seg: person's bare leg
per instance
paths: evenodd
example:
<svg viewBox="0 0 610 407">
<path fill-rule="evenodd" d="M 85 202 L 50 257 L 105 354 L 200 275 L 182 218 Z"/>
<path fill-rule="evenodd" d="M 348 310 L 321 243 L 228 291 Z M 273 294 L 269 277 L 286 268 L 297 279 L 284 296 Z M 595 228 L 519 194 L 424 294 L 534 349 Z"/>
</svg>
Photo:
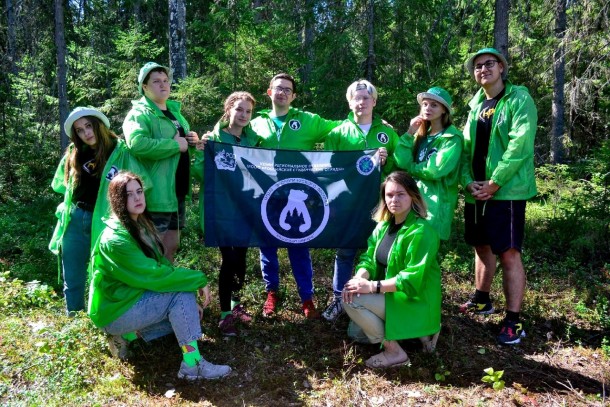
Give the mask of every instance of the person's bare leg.
<svg viewBox="0 0 610 407">
<path fill-rule="evenodd" d="M 168 230 L 161 236 L 163 244 L 165 248 L 165 256 L 170 262 L 174 263 L 174 257 L 178 247 L 180 238 L 180 230 Z"/>
<path fill-rule="evenodd" d="M 392 340 L 390 341 L 386 341 L 383 343 L 384 351 L 368 359 L 366 364 L 370 367 L 388 367 L 386 366 L 375 365 L 373 361 L 379 358 L 383 354 L 387 360 L 388 366 L 409 361 L 408 355 L 406 353 L 398 343 L 397 341 Z"/>
<path fill-rule="evenodd" d="M 496 263 L 497 259 L 495 254 L 491 250 L 491 246 L 487 245 L 485 246 L 475 246 L 475 286 L 478 291 L 490 292 L 493 280 L 496 270 Z"/>
<path fill-rule="evenodd" d="M 515 249 L 509 249 L 500 255 L 500 262 L 503 273 L 503 285 L 506 302 L 506 307 L 507 311 L 520 312 L 524 295 L 526 283 L 526 278 L 520 252 Z"/>
</svg>

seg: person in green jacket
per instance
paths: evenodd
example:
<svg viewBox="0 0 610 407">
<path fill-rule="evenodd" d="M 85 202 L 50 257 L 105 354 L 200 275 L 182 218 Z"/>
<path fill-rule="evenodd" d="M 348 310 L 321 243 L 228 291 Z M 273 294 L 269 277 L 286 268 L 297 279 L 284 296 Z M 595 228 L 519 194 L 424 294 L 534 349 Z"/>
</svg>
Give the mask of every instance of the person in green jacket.
<svg viewBox="0 0 610 407">
<path fill-rule="evenodd" d="M 262 137 L 260 147 L 271 149 L 314 150 L 316 143 L 322 143 L 331 129 L 341 122 L 323 119 L 319 115 L 293 108 L 290 104 L 296 99 L 296 84 L 293 77 L 285 73 L 276 74 L 271 80 L 267 91 L 272 103 L 272 109 L 260 111 L 258 116 L 251 123 L 253 131 Z M 298 247 L 292 247 L 287 249 L 293 273 L 298 289 L 304 314 L 309 319 L 319 318 L 319 313 L 316 309 L 313 300 L 313 268 L 308 248 Z M 276 306 L 279 299 L 278 295 L 279 283 L 279 263 L 277 253 L 277 247 L 261 247 L 260 252 L 261 270 L 266 287 L 267 297 L 263 307 L 263 316 L 272 316 L 275 312 Z"/>
<path fill-rule="evenodd" d="M 255 147 L 260 143 L 260 138 L 251 128 L 250 121 L 256 101 L 250 93 L 241 91 L 233 93 L 227 97 L 224 103 L 224 114 L 211 133 L 204 134 L 201 141 L 197 143 L 198 150 L 195 155 L 194 174 L 199 181 L 203 182 L 203 151 L 206 141 L 210 140 L 247 147 Z M 221 312 L 219 327 L 222 334 L 226 336 L 237 336 L 237 331 L 235 325 L 236 321 L 247 323 L 253 318 L 248 314 L 240 300 L 239 293 L 243 287 L 246 271 L 247 239 L 242 246 L 220 247 L 222 261 L 219 274 L 218 287 Z M 204 189 L 200 188 L 200 211 L 203 230 L 203 199 Z M 247 222 L 242 222 L 240 231 L 236 235 L 249 235 L 243 231 Z M 237 212 L 234 216 L 244 216 Z"/>
<path fill-rule="evenodd" d="M 507 80 L 508 64 L 503 54 L 493 48 L 484 48 L 470 56 L 464 66 L 481 88 L 469 103 L 471 109 L 464 130 L 464 145 L 461 167 L 461 181 L 466 190 L 465 219 L 465 241 L 475 248 L 475 292 L 468 301 L 460 307 L 463 312 L 471 311 L 480 314 L 490 314 L 495 311 L 489 295 L 498 257 L 503 271 L 503 284 L 506 301 L 506 314 L 497 337 L 498 343 L 505 345 L 518 344 L 525 335 L 520 316 L 526 281 L 521 255 L 524 236 L 526 201 L 537 194 L 534 169 L 534 142 L 537 125 L 537 111 L 532 98 L 525 87 L 514 85 Z"/>
<path fill-rule="evenodd" d="M 165 256 L 172 262 L 179 245 L 180 231 L 185 226 L 185 201 L 190 194 L 191 179 L 190 174 L 190 155 L 195 151 L 195 145 L 199 138 L 196 132 L 191 131 L 188 123 L 181 113 L 181 103 L 169 99 L 171 90 L 172 75 L 169 69 L 154 62 L 148 62 L 140 69 L 138 77 L 138 89 L 142 99 L 132 102 L 132 106 L 123 123 L 123 129 L 127 144 L 132 154 L 139 158 L 148 170 L 155 186 L 154 190 L 149 199 L 149 210 L 166 248 Z"/>
<path fill-rule="evenodd" d="M 459 171 L 463 142 L 463 135 L 452 123 L 452 98 L 445 89 L 438 87 L 432 87 L 426 92 L 417 94 L 417 100 L 421 107 L 419 115 L 412 119 L 408 131 L 402 136 L 394 154 L 398 167 L 405 170 L 415 178 L 428 207 L 428 221 L 438 232 L 441 240 L 448 240 L 451 233 L 451 227 L 458 198 L 458 191 Z"/>
<path fill-rule="evenodd" d="M 231 372 L 231 367 L 224 365 L 214 365 L 201 357 L 197 341 L 202 335 L 200 323 L 201 314 L 197 302 L 197 294 L 203 298 L 202 307 L 206 307 L 210 301 L 210 293 L 205 274 L 201 271 L 174 267 L 163 254 L 163 244 L 148 213 L 141 179 L 133 173 L 121 172 L 110 183 L 108 195 L 113 215 L 106 223 L 106 227 L 95 245 L 92 255 L 88 313 L 93 323 L 109 335 L 111 352 L 121 357 L 128 357 L 128 342 L 140 337 L 146 342 L 174 332 L 184 357 L 177 376 L 187 380 L 213 379 L 225 376 Z"/>
<path fill-rule="evenodd" d="M 57 223 L 48 248 L 59 258 L 64 284 L 63 289 L 66 301 L 66 309 L 69 315 L 85 309 L 85 291 L 87 279 L 87 269 L 91 248 L 103 228 L 101 218 L 107 214 L 108 208 L 106 193 L 109 182 L 120 169 L 129 169 L 146 177 L 146 172 L 136 159 L 129 154 L 124 141 L 109 129 L 110 125 L 108 118 L 99 110 L 88 107 L 77 107 L 69 115 L 64 124 L 64 129 L 71 141 L 57 168 L 51 185 L 54 191 L 65 195 L 63 201 L 56 210 Z"/>
<path fill-rule="evenodd" d="M 373 114 L 378 97 L 377 89 L 368 80 L 359 80 L 352 83 L 347 89 L 346 96 L 351 112 L 343 123 L 332 130 L 326 138 L 324 146 L 326 150 L 335 151 L 378 149 L 378 155 L 382 169 L 382 177 L 386 176 L 396 168 L 393 154 L 399 142 L 398 134 L 379 117 Z M 341 248 L 336 251 L 333 278 L 333 299 L 321 315 L 328 321 L 333 322 L 344 312 L 341 300 L 341 295 L 344 284 L 350 279 L 357 251 L 355 248 Z M 373 208 L 364 208 L 368 211 Z"/>
<path fill-rule="evenodd" d="M 413 178 L 404 171 L 395 171 L 387 176 L 381 187 L 380 200 L 374 216 L 378 224 L 368 241 L 368 248 L 361 256 L 354 277 L 345 284 L 342 295 L 346 313 L 351 319 L 348 335 L 357 342 L 370 343 L 382 343 L 384 350 L 368 359 L 366 365 L 373 368 L 385 368 L 409 363 L 409 357 L 397 341 L 403 339 L 420 338 L 425 351 L 430 352 L 435 349 L 441 326 L 441 276 L 437 258 L 439 239 L 437 232 L 425 219 L 427 215 L 426 205 Z"/>
</svg>

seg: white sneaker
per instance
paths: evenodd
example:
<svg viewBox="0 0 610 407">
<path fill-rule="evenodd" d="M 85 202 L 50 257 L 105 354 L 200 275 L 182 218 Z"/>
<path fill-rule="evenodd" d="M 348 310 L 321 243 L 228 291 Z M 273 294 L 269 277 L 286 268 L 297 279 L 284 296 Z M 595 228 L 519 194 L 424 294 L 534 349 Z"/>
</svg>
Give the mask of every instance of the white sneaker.
<svg viewBox="0 0 610 407">
<path fill-rule="evenodd" d="M 334 322 L 345 312 L 343 307 L 341 298 L 334 298 L 333 300 L 322 313 L 323 318 L 330 322 Z"/>
<path fill-rule="evenodd" d="M 202 358 L 195 366 L 189 367 L 183 360 L 181 363 L 180 369 L 177 375 L 179 379 L 184 379 L 192 381 L 203 379 L 217 379 L 228 375 L 232 370 L 228 365 L 215 365 Z"/>
<path fill-rule="evenodd" d="M 112 356 L 121 360 L 126 360 L 132 355 L 128 347 L 129 342 L 120 335 L 109 335 L 107 338 L 109 350 Z"/>
</svg>

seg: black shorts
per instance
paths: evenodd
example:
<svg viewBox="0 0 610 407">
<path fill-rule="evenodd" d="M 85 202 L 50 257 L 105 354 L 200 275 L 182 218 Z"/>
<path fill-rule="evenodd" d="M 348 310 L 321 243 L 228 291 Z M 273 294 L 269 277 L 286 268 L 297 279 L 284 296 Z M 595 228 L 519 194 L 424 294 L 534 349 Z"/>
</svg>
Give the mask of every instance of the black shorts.
<svg viewBox="0 0 610 407">
<path fill-rule="evenodd" d="M 489 245 L 493 253 L 498 255 L 510 249 L 515 249 L 521 252 L 524 238 L 526 200 L 488 200 L 486 201 L 476 201 L 475 204 L 465 203 L 465 231 L 464 235 L 466 243 L 473 246 L 484 246 Z"/>
</svg>

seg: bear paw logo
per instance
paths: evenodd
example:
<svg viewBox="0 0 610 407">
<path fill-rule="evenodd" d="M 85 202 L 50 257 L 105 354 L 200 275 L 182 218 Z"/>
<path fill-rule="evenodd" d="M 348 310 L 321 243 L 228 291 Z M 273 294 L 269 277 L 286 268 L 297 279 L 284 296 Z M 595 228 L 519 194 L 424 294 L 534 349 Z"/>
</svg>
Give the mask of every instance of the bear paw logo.
<svg viewBox="0 0 610 407">
<path fill-rule="evenodd" d="M 311 217 L 305 203 L 308 196 L 304 191 L 291 189 L 289 193 L 287 205 L 283 209 L 280 214 L 279 223 L 284 230 L 290 230 L 291 226 L 290 224 L 286 222 L 289 214 L 294 215 L 296 211 L 296 216 L 302 216 L 304 223 L 299 226 L 299 230 L 302 234 L 309 229 L 312 224 Z"/>
<path fill-rule="evenodd" d="M 234 154 L 226 152 L 224 150 L 217 153 L 214 159 L 217 169 L 221 170 L 225 170 L 234 171 L 236 167 L 236 162 Z"/>
</svg>

